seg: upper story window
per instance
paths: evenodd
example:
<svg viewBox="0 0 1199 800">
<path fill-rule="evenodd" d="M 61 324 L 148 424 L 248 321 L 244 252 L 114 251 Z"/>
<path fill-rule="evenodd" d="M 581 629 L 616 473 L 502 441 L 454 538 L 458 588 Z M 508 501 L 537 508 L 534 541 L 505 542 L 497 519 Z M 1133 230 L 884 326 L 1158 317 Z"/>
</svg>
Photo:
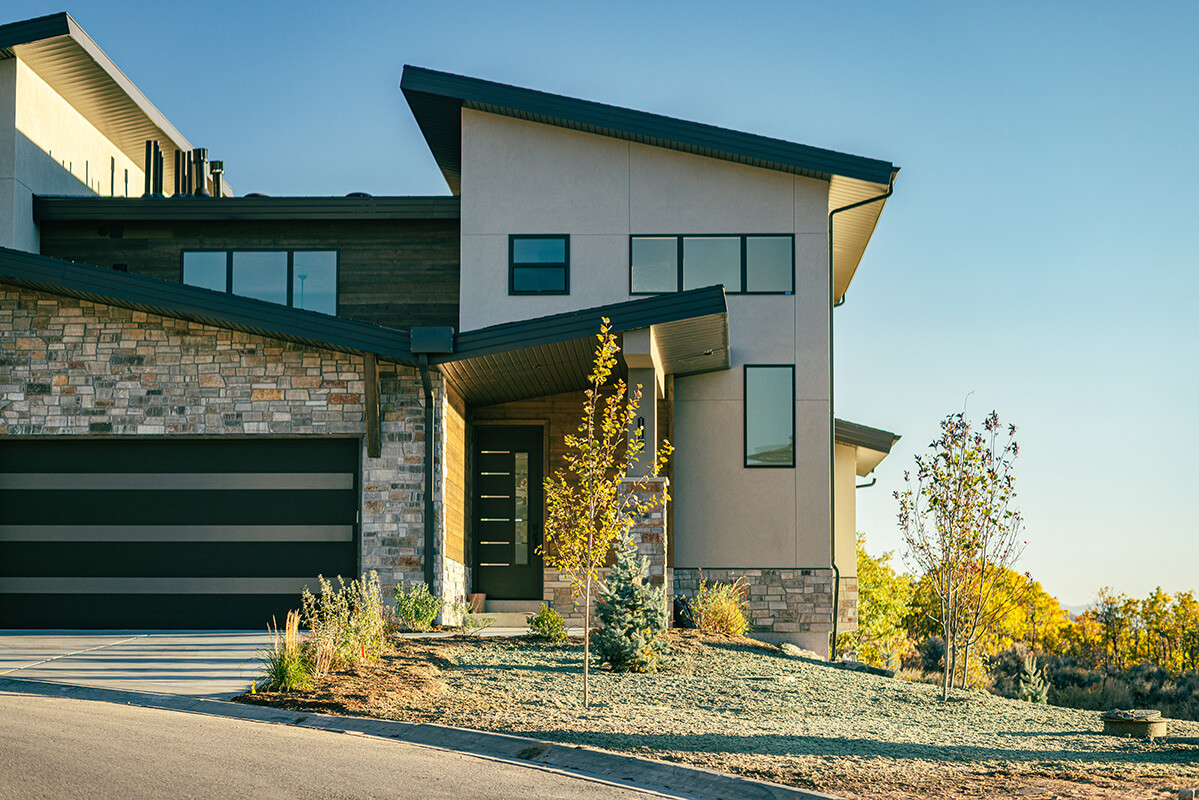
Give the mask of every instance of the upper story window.
<svg viewBox="0 0 1199 800">
<path fill-rule="evenodd" d="M 630 236 L 630 294 L 653 294 L 681 291 L 723 283 L 727 293 L 746 294 L 792 294 L 794 290 L 794 237 L 790 235 L 700 235 Z"/>
<path fill-rule="evenodd" d="M 744 370 L 744 467 L 772 467 L 793 468 L 795 464 L 795 374 L 793 364 L 772 364 L 768 365 L 745 365 Z"/>
<path fill-rule="evenodd" d="M 510 235 L 509 240 L 509 294 L 569 294 L 569 235 L 525 235 Z"/>
<path fill-rule="evenodd" d="M 338 257 L 337 251 L 297 250 L 223 250 L 219 251 L 187 251 L 183 253 L 182 282 L 190 285 L 333 315 L 337 313 Z"/>
</svg>

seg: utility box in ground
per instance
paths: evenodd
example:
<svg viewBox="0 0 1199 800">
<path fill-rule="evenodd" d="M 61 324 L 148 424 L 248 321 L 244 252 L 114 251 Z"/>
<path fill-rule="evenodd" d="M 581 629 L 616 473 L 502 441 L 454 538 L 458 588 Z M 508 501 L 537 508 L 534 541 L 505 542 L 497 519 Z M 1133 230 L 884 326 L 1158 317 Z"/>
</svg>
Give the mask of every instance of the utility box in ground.
<svg viewBox="0 0 1199 800">
<path fill-rule="evenodd" d="M 1161 716 L 1161 711 L 1142 709 L 1140 710 L 1113 710 L 1105 712 L 1101 715 L 1104 725 L 1103 734 L 1139 738 L 1151 738 L 1164 737 L 1166 733 L 1166 722 Z"/>
</svg>

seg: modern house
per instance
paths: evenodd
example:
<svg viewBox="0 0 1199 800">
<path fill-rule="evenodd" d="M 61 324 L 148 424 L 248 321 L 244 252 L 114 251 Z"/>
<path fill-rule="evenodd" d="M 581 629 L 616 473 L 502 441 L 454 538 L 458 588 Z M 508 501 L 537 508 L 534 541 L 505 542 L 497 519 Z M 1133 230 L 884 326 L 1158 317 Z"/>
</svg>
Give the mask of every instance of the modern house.
<svg viewBox="0 0 1199 800">
<path fill-rule="evenodd" d="M 829 632 L 856 626 L 854 486 L 888 454 L 896 435 L 833 418 L 832 334 L 834 307 L 842 302 L 894 183 L 898 168 L 882 161 L 421 68 L 405 67 L 400 88 L 451 191 L 443 197 L 234 197 L 224 180 L 65 13 L 0 27 L 0 627 L 258 627 L 290 606 L 316 576 L 377 571 L 384 586 L 427 581 L 442 598 L 484 592 L 491 608 L 518 610 L 547 601 L 570 617 L 568 586 L 541 562 L 542 480 L 561 460 L 563 436 L 575 429 L 601 317 L 622 337 L 621 376 L 645 388 L 639 427 L 651 444 L 668 438 L 677 448 L 667 475 L 632 488 L 673 499 L 637 524 L 640 545 L 673 593 L 694 593 L 700 578 L 746 581 L 757 634 L 827 653 Z"/>
</svg>

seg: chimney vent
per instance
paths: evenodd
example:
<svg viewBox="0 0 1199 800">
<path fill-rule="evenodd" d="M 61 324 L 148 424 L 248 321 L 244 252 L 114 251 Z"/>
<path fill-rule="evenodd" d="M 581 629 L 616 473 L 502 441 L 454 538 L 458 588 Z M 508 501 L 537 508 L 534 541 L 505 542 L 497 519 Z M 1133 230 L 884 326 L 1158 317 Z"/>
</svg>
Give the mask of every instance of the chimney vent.
<svg viewBox="0 0 1199 800">
<path fill-rule="evenodd" d="M 207 187 L 208 173 L 208 156 L 206 148 L 195 148 L 192 152 L 192 160 L 194 171 L 194 195 L 198 197 L 211 197 Z"/>
</svg>

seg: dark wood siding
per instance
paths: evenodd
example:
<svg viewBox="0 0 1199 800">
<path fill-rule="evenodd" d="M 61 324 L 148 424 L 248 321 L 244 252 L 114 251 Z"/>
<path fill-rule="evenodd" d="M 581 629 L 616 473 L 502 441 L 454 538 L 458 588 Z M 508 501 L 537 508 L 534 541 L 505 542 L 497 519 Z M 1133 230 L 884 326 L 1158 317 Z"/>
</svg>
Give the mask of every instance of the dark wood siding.
<svg viewBox="0 0 1199 800">
<path fill-rule="evenodd" d="M 459 225 L 457 220 L 376 220 L 226 221 L 222 220 L 111 223 L 48 221 L 41 222 L 41 253 L 46 255 L 104 267 L 123 265 L 128 272 L 171 281 L 181 280 L 181 252 L 196 249 L 330 249 L 339 251 L 339 316 L 389 327 L 458 326 L 459 268 Z"/>
</svg>

